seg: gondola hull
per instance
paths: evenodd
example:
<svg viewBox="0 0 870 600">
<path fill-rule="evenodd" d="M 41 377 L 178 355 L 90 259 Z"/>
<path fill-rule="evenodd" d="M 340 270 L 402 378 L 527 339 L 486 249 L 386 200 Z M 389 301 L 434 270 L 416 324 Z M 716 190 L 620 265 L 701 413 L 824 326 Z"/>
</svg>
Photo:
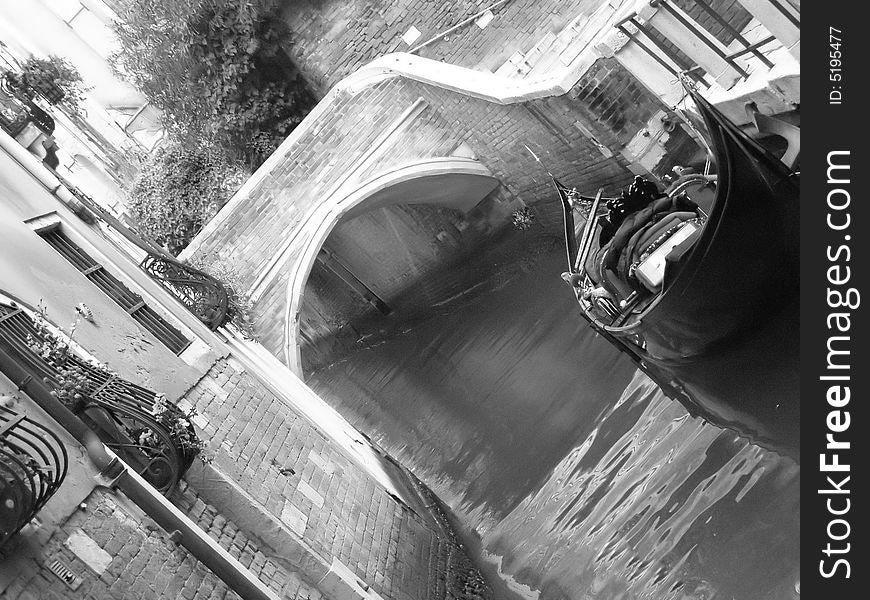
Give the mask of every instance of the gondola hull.
<svg viewBox="0 0 870 600">
<path fill-rule="evenodd" d="M 702 231 L 689 252 L 666 267 L 662 292 L 640 312 L 612 322 L 604 322 L 587 301 L 580 302 L 584 317 L 608 341 L 630 356 L 669 396 L 681 402 L 692 414 L 729 428 L 760 444 L 798 459 L 799 429 L 798 351 L 799 275 L 799 182 L 797 176 L 695 93 L 691 92 L 707 126 L 710 146 L 717 166 L 716 198 Z M 566 209 L 566 230 L 573 227 L 573 218 Z"/>
<path fill-rule="evenodd" d="M 647 343 L 647 354 L 665 364 L 673 359 L 680 362 L 719 351 L 781 310 L 799 293 L 799 185 L 792 173 L 703 100 L 696 100 L 707 124 L 718 172 L 716 199 L 703 231 L 689 254 L 678 263 L 668 265 L 663 293 L 639 318 L 623 327 L 608 327 L 617 337 L 641 334 Z"/>
</svg>

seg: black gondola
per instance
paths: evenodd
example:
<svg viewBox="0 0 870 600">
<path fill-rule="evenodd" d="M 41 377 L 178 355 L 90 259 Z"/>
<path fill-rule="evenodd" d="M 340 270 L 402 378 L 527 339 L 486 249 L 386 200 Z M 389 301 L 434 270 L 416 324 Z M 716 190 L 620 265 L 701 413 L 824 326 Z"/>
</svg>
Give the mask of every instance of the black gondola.
<svg viewBox="0 0 870 600">
<path fill-rule="evenodd" d="M 734 430 L 763 445 L 796 456 L 799 407 L 797 384 L 797 314 L 799 282 L 799 177 L 690 88 L 691 95 L 705 123 L 716 170 L 715 177 L 696 174 L 681 177 L 662 195 L 648 182 L 636 180 L 628 196 L 624 192 L 621 213 L 615 213 L 616 199 L 583 197 L 554 180 L 564 209 L 569 271 L 563 275 L 573 287 L 583 315 L 597 332 L 632 358 L 669 396 L 681 402 L 694 414 Z M 759 370 L 759 382 L 722 383 L 723 370 L 744 369 L 747 363 L 769 360 L 768 351 L 778 353 L 768 364 L 778 372 L 772 378 Z M 586 216 L 578 244 L 573 213 L 579 208 Z M 602 203 L 611 206 L 606 215 Z"/>
</svg>

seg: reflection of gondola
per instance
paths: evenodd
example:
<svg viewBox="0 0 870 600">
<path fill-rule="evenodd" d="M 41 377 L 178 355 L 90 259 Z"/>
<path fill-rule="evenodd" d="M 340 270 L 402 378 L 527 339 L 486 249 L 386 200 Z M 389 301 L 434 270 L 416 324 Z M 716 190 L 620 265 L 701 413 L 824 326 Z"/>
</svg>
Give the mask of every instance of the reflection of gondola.
<svg viewBox="0 0 870 600">
<path fill-rule="evenodd" d="M 695 364 L 702 365 L 729 353 L 786 308 L 795 305 L 798 288 L 798 259 L 799 185 L 795 174 L 693 91 L 689 91 L 706 123 L 717 176 L 688 175 L 681 178 L 658 198 L 636 186 L 626 199 L 640 202 L 614 225 L 605 213 L 601 193 L 595 198 L 583 197 L 555 182 L 564 208 L 570 271 L 564 276 L 573 287 L 585 318 L 606 339 L 631 356 L 669 395 L 687 405 L 693 413 L 775 445 L 778 435 L 774 417 L 754 415 L 751 407 L 712 404 L 687 391 L 681 374 Z M 586 217 L 579 243 L 573 217 L 579 202 Z"/>
</svg>

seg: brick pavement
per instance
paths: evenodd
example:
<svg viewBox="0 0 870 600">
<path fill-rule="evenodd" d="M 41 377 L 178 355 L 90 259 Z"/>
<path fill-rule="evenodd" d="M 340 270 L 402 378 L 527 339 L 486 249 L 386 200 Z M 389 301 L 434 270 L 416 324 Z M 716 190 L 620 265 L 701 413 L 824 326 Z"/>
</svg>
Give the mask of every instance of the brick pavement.
<svg viewBox="0 0 870 600">
<path fill-rule="evenodd" d="M 207 421 L 204 430 L 216 450 L 214 465 L 236 482 L 268 512 L 296 534 L 327 563 L 336 557 L 387 600 L 421 600 L 443 597 L 434 594 L 444 589 L 444 571 L 432 567 L 449 550 L 442 535 L 384 489 L 310 422 L 260 384 L 252 375 L 221 359 L 187 395 L 187 399 Z M 210 514 L 205 518 L 210 532 L 219 530 L 224 523 Z M 195 514 L 207 513 L 208 509 L 195 502 Z"/>
<path fill-rule="evenodd" d="M 182 598 L 186 600 L 238 600 L 238 596 L 185 549 L 172 543 L 165 532 L 149 518 L 124 508 L 111 493 L 97 489 L 88 497 L 86 509 L 77 509 L 42 548 L 39 556 L 27 562 L 20 575 L 3 593 L 4 600 L 57 600 L 73 597 L 106 600 L 145 600 L 171 598 Z M 70 535 L 80 530 L 112 558 L 105 571 L 99 575 L 78 558 L 64 543 Z M 46 563 L 58 559 L 83 580 L 81 586 L 73 592 L 60 579 L 47 569 Z"/>
<path fill-rule="evenodd" d="M 291 531 L 328 566 L 335 557 L 386 600 L 443 600 L 447 598 L 488 599 L 489 590 L 454 538 L 448 526 L 427 513 L 422 516 L 384 488 L 310 422 L 271 393 L 259 380 L 223 359 L 186 395 L 205 419 L 205 434 L 216 447 L 215 465 L 261 505 L 251 511 L 265 510 Z M 52 600 L 71 597 L 128 600 L 179 598 L 186 600 L 231 600 L 239 597 L 185 549 L 172 542 L 166 532 L 125 499 L 106 490 L 95 489 L 86 500 L 86 507 L 75 509 L 35 558 L 26 560 L 19 576 L 3 592 L 3 600 Z M 253 574 L 283 597 L 304 600 L 321 600 L 323 596 L 317 587 L 322 574 L 310 574 L 293 564 L 295 558 L 258 540 L 253 532 L 246 531 L 182 482 L 171 498 L 176 505 Z M 64 544 L 71 534 L 86 534 L 108 557 L 108 567 L 100 574 L 92 570 Z M 45 567 L 47 562 L 58 559 L 84 581 L 75 593 Z M 425 501 L 428 510 L 437 501 L 428 494 Z M 409 486 L 419 488 L 421 484 L 409 481 Z"/>
<path fill-rule="evenodd" d="M 222 515 L 215 507 L 203 501 L 194 490 L 182 482 L 174 497 L 174 503 L 180 509 L 259 579 L 283 597 L 301 600 L 321 600 L 322 595 L 311 582 L 305 580 L 305 575 L 287 567 L 286 562 L 264 550 L 264 545 L 248 532 L 243 531 L 231 520 Z"/>
</svg>

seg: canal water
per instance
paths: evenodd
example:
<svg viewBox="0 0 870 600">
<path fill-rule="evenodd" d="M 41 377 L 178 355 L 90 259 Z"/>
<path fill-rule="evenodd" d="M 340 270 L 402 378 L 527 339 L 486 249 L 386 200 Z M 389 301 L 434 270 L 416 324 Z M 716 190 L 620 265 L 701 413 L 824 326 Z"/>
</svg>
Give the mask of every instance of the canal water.
<svg viewBox="0 0 870 600">
<path fill-rule="evenodd" d="M 551 600 L 704 599 L 791 599 L 799 597 L 799 466 L 791 459 L 763 449 L 689 415 L 586 326 L 559 274 L 564 255 L 553 251 L 534 270 L 441 306 L 429 319 L 400 329 L 379 343 L 358 350 L 307 377 L 310 386 L 436 492 L 452 510 L 460 524 L 474 533 L 469 545 L 485 563 L 498 598 Z M 727 372 L 722 378 L 741 377 L 739 372 Z"/>
</svg>

